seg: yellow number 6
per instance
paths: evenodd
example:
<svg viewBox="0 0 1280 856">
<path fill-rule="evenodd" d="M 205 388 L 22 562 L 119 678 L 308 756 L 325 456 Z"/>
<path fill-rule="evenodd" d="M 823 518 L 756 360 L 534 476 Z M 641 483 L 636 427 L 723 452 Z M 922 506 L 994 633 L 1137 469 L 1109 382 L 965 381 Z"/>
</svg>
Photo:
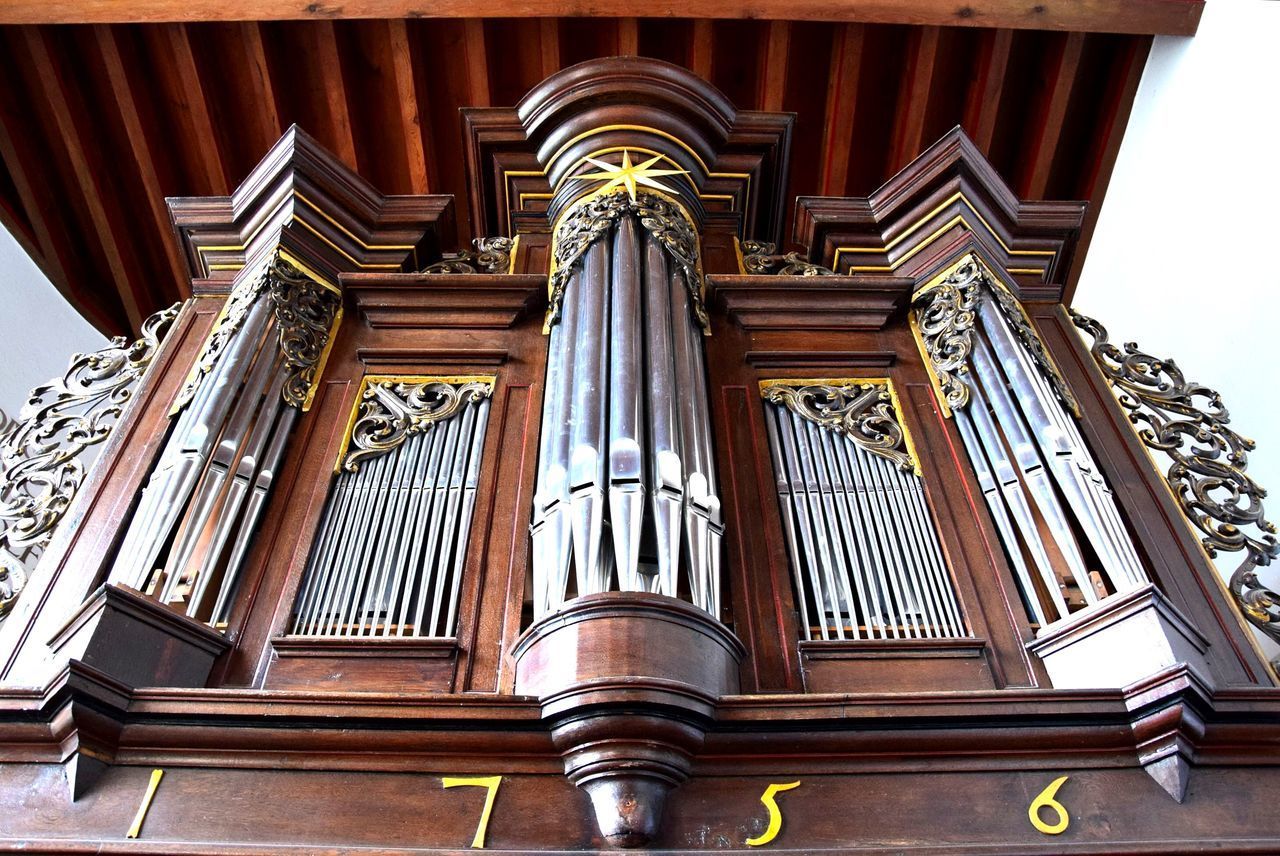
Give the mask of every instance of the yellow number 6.
<svg viewBox="0 0 1280 856">
<path fill-rule="evenodd" d="M 481 850 L 484 846 L 485 835 L 498 789 L 502 779 L 501 775 L 488 777 L 472 777 L 468 778 L 442 777 L 442 784 L 445 789 L 458 786 L 480 786 L 488 789 L 487 795 L 480 819 L 471 846 Z"/>
<path fill-rule="evenodd" d="M 1032 825 L 1040 832 L 1047 835 L 1056 835 L 1062 833 L 1069 825 L 1069 816 L 1063 805 L 1054 799 L 1057 791 L 1068 778 L 1066 775 L 1056 779 L 1039 794 L 1032 802 L 1028 810 L 1028 816 Z M 1048 808 L 1057 814 L 1057 822 L 1051 825 L 1044 822 L 1040 817 L 1039 813 L 1041 808 Z"/>
<path fill-rule="evenodd" d="M 799 787 L 802 782 L 796 781 L 791 783 L 779 784 L 769 784 L 759 801 L 768 809 L 769 819 L 767 827 L 762 834 L 754 838 L 747 839 L 745 843 L 752 847 L 764 845 L 772 841 L 780 832 L 782 824 L 782 816 L 775 799 L 777 793 Z"/>
</svg>

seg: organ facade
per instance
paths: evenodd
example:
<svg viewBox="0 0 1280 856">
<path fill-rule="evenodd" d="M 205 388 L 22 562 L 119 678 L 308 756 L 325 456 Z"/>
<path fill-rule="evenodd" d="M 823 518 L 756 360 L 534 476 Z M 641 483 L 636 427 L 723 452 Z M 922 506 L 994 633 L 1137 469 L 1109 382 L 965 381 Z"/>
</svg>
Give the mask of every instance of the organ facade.
<svg viewBox="0 0 1280 856">
<path fill-rule="evenodd" d="M 781 850 L 792 852 L 1174 852 L 1212 845 L 1266 853 L 1280 832 L 1268 805 L 1280 692 L 1259 640 L 1277 639 L 1278 605 L 1262 579 L 1278 549 L 1245 463 L 1251 444 L 1233 431 L 1217 396 L 1067 308 L 1063 290 L 1080 248 L 1084 203 L 1020 200 L 962 128 L 949 130 L 869 197 L 788 196 L 786 177 L 801 115 L 739 108 L 702 77 L 669 63 L 628 57 L 583 62 L 547 77 L 512 107 L 475 107 L 462 114 L 473 229 L 490 234 L 459 251 L 450 195 L 386 195 L 295 126 L 228 195 L 168 200 L 192 297 L 146 321 L 141 338 L 80 359 L 62 383 L 44 389 L 4 448 L 4 620 L 0 627 L 2 847 L 51 851 L 145 847 L 156 852 L 398 851 Z M 788 216 L 799 251 L 779 253 Z"/>
</svg>

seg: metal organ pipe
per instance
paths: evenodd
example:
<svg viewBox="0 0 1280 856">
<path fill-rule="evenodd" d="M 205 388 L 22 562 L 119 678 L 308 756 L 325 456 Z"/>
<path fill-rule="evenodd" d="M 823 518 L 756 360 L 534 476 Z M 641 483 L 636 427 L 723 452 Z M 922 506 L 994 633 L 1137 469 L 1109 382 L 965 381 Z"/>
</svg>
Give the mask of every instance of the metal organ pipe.
<svg viewBox="0 0 1280 856">
<path fill-rule="evenodd" d="M 716 616 L 720 608 L 720 558 L 723 521 L 715 481 L 702 335 L 692 301 L 701 279 L 692 281 L 687 259 L 696 257 L 696 237 L 683 219 L 673 225 L 686 231 L 688 256 L 680 257 L 654 235 L 652 208 L 642 216 L 621 197 L 608 228 L 593 234 L 588 247 L 570 262 L 574 267 L 565 280 L 559 321 L 551 329 L 532 527 L 535 619 L 558 610 L 567 598 L 570 565 L 577 595 L 613 590 L 654 592 L 686 599 Z M 572 516 L 572 547 L 561 536 L 560 518 Z M 556 240 L 564 240 L 574 221 L 564 217 Z M 566 488 L 561 487 L 566 466 L 569 515 L 564 510 Z M 649 205 L 657 198 L 642 192 L 639 206 Z M 674 205 L 661 203 L 676 221 Z"/>
<path fill-rule="evenodd" d="M 838 640 L 968 637 L 924 499 L 924 494 L 892 403 L 894 397 L 886 380 L 775 380 L 761 383 L 784 526 L 807 639 Z"/>
</svg>

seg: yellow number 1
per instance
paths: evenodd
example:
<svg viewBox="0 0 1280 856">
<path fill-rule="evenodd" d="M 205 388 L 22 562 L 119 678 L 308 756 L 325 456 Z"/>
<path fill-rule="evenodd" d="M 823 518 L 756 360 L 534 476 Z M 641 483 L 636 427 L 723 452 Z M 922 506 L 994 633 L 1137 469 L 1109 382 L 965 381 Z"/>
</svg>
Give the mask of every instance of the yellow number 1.
<svg viewBox="0 0 1280 856">
<path fill-rule="evenodd" d="M 445 789 L 457 786 L 477 786 L 487 788 L 487 795 L 480 819 L 471 846 L 481 850 L 484 846 L 485 835 L 498 789 L 502 779 L 501 775 L 488 777 L 471 777 L 467 778 L 449 777 L 442 777 L 442 784 Z"/>
<path fill-rule="evenodd" d="M 760 800 L 767 809 L 769 814 L 768 826 L 762 834 L 754 838 L 747 839 L 745 843 L 749 846 L 761 846 L 774 840 L 780 831 L 782 824 L 781 812 L 775 799 L 777 793 L 790 790 L 800 786 L 801 781 L 779 784 L 770 784 L 766 789 Z"/>
<path fill-rule="evenodd" d="M 1031 824 L 1040 832 L 1047 835 L 1056 835 L 1062 833 L 1067 827 L 1069 823 L 1069 816 L 1064 806 L 1054 798 L 1058 790 L 1069 777 L 1063 776 L 1056 779 L 1041 792 L 1032 802 L 1028 810 L 1028 814 Z M 1040 817 L 1039 813 L 1042 808 L 1051 809 L 1057 816 L 1057 822 L 1053 824 L 1047 824 Z"/>
</svg>

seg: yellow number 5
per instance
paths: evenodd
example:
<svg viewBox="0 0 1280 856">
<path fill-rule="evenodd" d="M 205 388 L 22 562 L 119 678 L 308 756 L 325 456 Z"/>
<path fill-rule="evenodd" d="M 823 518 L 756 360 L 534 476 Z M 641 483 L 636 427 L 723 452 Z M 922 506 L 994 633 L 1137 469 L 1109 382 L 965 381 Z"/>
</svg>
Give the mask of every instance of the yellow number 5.
<svg viewBox="0 0 1280 856">
<path fill-rule="evenodd" d="M 754 838 L 747 839 L 745 843 L 749 846 L 761 846 L 774 840 L 781 830 L 782 822 L 781 812 L 776 802 L 775 797 L 777 793 L 790 790 L 800 786 L 801 781 L 779 784 L 769 784 L 759 801 L 768 809 L 769 819 L 767 827 L 762 834 Z"/>
<path fill-rule="evenodd" d="M 1056 779 L 1039 794 L 1032 802 L 1028 810 L 1028 816 L 1032 825 L 1040 832 L 1047 835 L 1056 835 L 1061 833 L 1069 826 L 1069 816 L 1064 806 L 1054 798 L 1058 790 L 1068 777 L 1063 776 Z M 1039 813 L 1042 808 L 1051 809 L 1057 816 L 1057 822 L 1051 825 L 1044 822 L 1041 818 Z"/>
<path fill-rule="evenodd" d="M 442 784 L 445 789 L 458 786 L 475 786 L 484 787 L 488 790 L 485 802 L 473 840 L 470 846 L 481 850 L 484 846 L 485 835 L 498 789 L 502 779 L 501 775 L 488 777 L 472 777 L 468 778 L 448 777 L 442 777 Z"/>
</svg>

